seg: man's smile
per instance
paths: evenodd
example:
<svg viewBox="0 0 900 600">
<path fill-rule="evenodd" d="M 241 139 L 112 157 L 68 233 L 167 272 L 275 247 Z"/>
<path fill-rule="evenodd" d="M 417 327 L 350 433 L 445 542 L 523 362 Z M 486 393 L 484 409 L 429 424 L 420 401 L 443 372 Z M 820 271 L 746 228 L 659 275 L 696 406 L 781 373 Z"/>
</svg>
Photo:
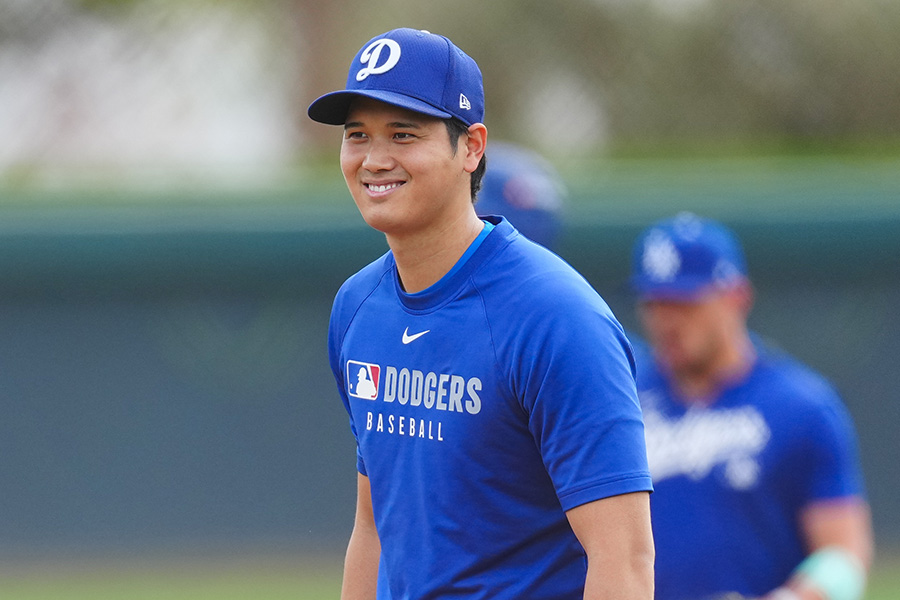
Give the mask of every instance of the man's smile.
<svg viewBox="0 0 900 600">
<path fill-rule="evenodd" d="M 406 182 L 398 181 L 400 182 L 379 183 L 381 184 L 371 183 L 364 183 L 364 185 L 370 193 L 380 194 L 385 193 L 400 187 L 404 185 Z"/>
</svg>

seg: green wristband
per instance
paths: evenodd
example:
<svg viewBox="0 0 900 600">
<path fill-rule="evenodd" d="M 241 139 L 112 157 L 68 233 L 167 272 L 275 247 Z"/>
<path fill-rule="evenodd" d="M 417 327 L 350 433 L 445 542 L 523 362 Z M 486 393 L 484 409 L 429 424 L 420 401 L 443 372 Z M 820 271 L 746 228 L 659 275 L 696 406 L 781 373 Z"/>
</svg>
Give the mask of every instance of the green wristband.
<svg viewBox="0 0 900 600">
<path fill-rule="evenodd" d="M 861 600 L 864 591 L 866 582 L 865 570 L 856 557 L 839 547 L 831 546 L 819 550 L 808 556 L 797 568 L 794 573 L 805 579 L 807 583 L 823 593 L 828 600 Z"/>
</svg>

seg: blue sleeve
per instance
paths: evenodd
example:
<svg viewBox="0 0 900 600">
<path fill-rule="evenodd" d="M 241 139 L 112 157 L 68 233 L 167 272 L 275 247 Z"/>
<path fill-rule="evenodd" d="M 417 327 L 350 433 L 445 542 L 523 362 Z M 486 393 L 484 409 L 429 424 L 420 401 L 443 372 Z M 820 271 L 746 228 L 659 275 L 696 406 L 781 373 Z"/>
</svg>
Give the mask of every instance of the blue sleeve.
<svg viewBox="0 0 900 600">
<path fill-rule="evenodd" d="M 647 462 L 642 418 L 635 387 L 635 369 L 631 347 L 621 327 L 603 301 L 579 294 L 569 297 L 561 290 L 553 299 L 556 310 L 541 311 L 540 320 L 522 325 L 532 340 L 520 359 L 517 386 L 529 419 L 529 425 L 564 510 L 598 499 L 630 492 L 653 490 Z"/>
<path fill-rule="evenodd" d="M 808 500 L 822 500 L 865 495 L 864 484 L 860 466 L 858 443 L 855 430 L 850 415 L 834 391 L 829 390 L 821 402 L 817 403 L 809 419 L 810 427 L 807 446 L 809 464 L 806 493 Z"/>
<path fill-rule="evenodd" d="M 335 379 L 337 388 L 345 409 L 348 414 L 351 431 L 357 444 L 357 470 L 363 475 L 368 475 L 359 448 L 357 427 L 354 422 L 345 385 L 346 379 L 341 358 L 341 348 L 343 336 L 347 326 L 342 317 L 342 288 L 336 296 L 329 321 L 328 340 L 328 354 L 330 366 Z"/>
</svg>

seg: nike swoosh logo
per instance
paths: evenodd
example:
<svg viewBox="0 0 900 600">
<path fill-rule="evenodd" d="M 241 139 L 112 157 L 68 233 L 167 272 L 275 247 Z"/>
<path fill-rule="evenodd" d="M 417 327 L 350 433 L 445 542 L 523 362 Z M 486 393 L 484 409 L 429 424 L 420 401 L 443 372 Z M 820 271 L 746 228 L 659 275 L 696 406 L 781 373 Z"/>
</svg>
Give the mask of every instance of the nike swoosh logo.
<svg viewBox="0 0 900 600">
<path fill-rule="evenodd" d="M 431 330 L 426 330 L 409 336 L 408 330 L 408 326 L 404 331 L 402 338 L 402 342 L 404 345 L 408 344 L 424 335 Z"/>
</svg>

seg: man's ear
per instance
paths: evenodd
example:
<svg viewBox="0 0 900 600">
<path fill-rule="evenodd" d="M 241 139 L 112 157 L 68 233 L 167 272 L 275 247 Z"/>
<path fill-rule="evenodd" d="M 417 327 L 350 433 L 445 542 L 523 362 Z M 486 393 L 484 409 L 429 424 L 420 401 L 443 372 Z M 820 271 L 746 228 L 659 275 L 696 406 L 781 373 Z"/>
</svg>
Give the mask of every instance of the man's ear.
<svg viewBox="0 0 900 600">
<path fill-rule="evenodd" d="M 746 317 L 751 311 L 753 307 L 755 299 L 754 289 L 749 280 L 744 279 L 732 287 L 729 291 L 729 296 L 733 302 L 743 314 Z"/>
<path fill-rule="evenodd" d="M 470 126 L 467 131 L 466 146 L 466 153 L 465 170 L 470 173 L 474 172 L 478 166 L 486 149 L 487 135 L 487 130 L 485 125 L 481 123 L 477 123 Z"/>
</svg>

